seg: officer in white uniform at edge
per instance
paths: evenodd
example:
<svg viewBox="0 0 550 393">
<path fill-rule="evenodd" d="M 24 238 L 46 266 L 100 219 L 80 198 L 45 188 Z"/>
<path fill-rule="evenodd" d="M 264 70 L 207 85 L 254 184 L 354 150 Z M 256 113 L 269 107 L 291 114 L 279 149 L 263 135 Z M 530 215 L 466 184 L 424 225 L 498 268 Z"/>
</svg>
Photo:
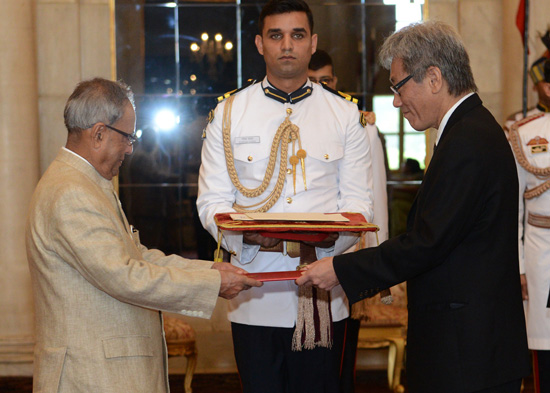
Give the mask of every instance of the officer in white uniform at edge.
<svg viewBox="0 0 550 393">
<path fill-rule="evenodd" d="M 516 122 L 508 122 L 506 126 L 509 140 L 516 159 L 519 183 L 519 254 L 522 289 L 527 327 L 528 345 L 533 353 L 535 385 L 540 387 L 539 393 L 550 393 L 550 312 L 548 308 L 550 281 L 550 190 L 550 148 L 550 57 L 542 57 L 533 64 L 530 71 L 531 76 L 538 93 L 539 101 L 536 107 L 528 112 L 527 117 Z"/>
<path fill-rule="evenodd" d="M 270 212 L 361 212 L 370 223 L 372 216 L 372 174 L 370 148 L 357 106 L 346 96 L 328 90 L 308 80 L 308 66 L 311 55 L 316 51 L 317 35 L 313 34 L 313 17 L 307 4 L 301 0 L 271 0 L 263 7 L 255 43 L 266 64 L 266 78 L 225 96 L 210 117 L 203 144 L 197 204 L 200 219 L 207 230 L 217 239 L 218 231 L 214 219 L 216 213 L 259 210 Z M 292 342 L 298 309 L 298 288 L 293 281 L 265 282 L 262 288 L 254 288 L 230 301 L 228 317 L 231 322 L 236 360 L 244 392 L 338 392 L 340 362 L 345 331 L 344 320 L 349 314 L 346 298 L 340 286 L 331 291 L 332 338 L 330 347 L 317 346 L 313 349 L 292 350 Z M 252 272 L 266 272 L 296 270 L 300 258 L 288 256 L 285 242 L 251 233 L 224 231 L 222 246 L 232 254 L 231 263 Z M 357 242 L 357 236 L 347 233 L 334 233 L 314 248 L 316 258 L 340 254 Z M 291 137 L 277 145 L 274 139 L 279 127 L 294 126 Z M 254 189 L 262 184 L 267 187 L 260 195 L 251 194 L 243 188 Z M 264 182 L 270 158 L 277 157 L 271 173 Z M 286 144 L 289 152 L 279 173 L 282 151 Z M 230 141 L 224 143 L 222 129 L 224 125 L 230 131 Z M 261 251 L 273 246 L 281 251 Z M 237 173 L 230 174 L 227 169 L 235 167 Z M 281 172 L 282 182 L 276 183 Z"/>
</svg>

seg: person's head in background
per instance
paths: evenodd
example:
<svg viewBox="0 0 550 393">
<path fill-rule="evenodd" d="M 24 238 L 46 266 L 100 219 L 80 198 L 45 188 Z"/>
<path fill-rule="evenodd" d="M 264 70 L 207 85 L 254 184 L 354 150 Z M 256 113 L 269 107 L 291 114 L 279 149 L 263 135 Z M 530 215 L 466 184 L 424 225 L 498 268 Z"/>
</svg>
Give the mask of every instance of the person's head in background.
<svg viewBox="0 0 550 393">
<path fill-rule="evenodd" d="M 308 68 L 308 76 L 310 80 L 316 83 L 325 83 L 329 87 L 336 90 L 337 83 L 338 79 L 335 74 L 331 57 L 325 50 L 318 49 L 312 56 Z"/>
<path fill-rule="evenodd" d="M 530 71 L 530 75 L 534 84 L 534 86 L 537 92 L 539 101 L 538 104 L 543 106 L 546 111 L 550 111 L 550 57 L 543 56 L 532 64 Z"/>
<path fill-rule="evenodd" d="M 547 112 L 550 111 L 550 29 L 540 38 L 547 49 L 543 55 L 532 64 L 529 72 L 534 85 L 534 87 L 537 92 L 539 101 L 538 104 L 543 107 L 542 109 Z"/>
</svg>

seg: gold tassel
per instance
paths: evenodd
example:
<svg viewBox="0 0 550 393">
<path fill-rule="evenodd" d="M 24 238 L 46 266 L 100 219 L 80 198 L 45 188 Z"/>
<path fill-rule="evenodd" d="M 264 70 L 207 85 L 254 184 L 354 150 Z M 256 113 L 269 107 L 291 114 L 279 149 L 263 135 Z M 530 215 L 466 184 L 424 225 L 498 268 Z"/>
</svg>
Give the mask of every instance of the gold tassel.
<svg viewBox="0 0 550 393">
<path fill-rule="evenodd" d="M 332 348 L 332 321 L 330 309 L 330 292 L 311 287 L 299 286 L 298 312 L 296 326 L 293 337 L 292 346 L 292 351 L 300 351 L 303 349 L 309 350 L 318 347 Z M 315 319 L 315 311 L 317 311 L 318 321 L 318 326 L 316 326 Z"/>
</svg>

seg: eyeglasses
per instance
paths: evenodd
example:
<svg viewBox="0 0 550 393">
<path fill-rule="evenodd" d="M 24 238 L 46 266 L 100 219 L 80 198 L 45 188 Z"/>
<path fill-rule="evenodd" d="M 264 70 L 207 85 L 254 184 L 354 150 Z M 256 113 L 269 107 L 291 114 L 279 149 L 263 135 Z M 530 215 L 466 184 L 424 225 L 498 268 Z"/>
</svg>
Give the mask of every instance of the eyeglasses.
<svg viewBox="0 0 550 393">
<path fill-rule="evenodd" d="M 323 83 L 328 84 L 332 83 L 333 79 L 332 77 L 323 77 L 318 80 L 317 79 L 313 77 L 309 77 L 309 80 L 315 83 Z"/>
<path fill-rule="evenodd" d="M 122 131 L 116 128 L 109 125 L 105 124 L 106 127 L 126 137 L 128 141 L 128 143 L 131 147 L 135 142 L 136 144 L 137 139 L 135 135 L 135 132 L 134 134 L 130 134 Z"/>
<path fill-rule="evenodd" d="M 400 94 L 398 90 L 407 82 L 411 79 L 413 75 L 409 75 L 402 80 L 396 84 L 394 85 L 390 83 L 390 88 L 393 93 L 397 95 L 401 95 Z"/>
</svg>

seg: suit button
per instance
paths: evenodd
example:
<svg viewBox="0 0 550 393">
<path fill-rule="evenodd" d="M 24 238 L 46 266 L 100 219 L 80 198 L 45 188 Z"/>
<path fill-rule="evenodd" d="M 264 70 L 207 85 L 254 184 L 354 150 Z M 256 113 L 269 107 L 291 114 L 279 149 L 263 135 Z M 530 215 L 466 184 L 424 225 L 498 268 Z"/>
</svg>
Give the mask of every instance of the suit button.
<svg viewBox="0 0 550 393">
<path fill-rule="evenodd" d="M 248 158 L 247 158 L 249 162 L 253 161 L 253 157 L 252 156 L 248 156 Z"/>
<path fill-rule="evenodd" d="M 325 160 L 328 160 L 330 158 L 329 155 L 330 154 L 325 154 L 324 156 Z"/>
</svg>

